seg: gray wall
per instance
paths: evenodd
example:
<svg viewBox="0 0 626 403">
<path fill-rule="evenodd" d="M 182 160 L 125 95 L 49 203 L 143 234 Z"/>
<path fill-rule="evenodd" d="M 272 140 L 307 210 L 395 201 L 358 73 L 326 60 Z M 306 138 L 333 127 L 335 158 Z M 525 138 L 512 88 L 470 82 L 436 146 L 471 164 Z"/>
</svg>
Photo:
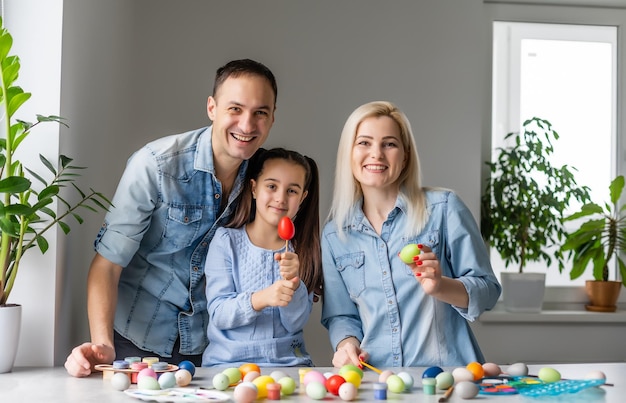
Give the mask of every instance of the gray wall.
<svg viewBox="0 0 626 403">
<path fill-rule="evenodd" d="M 72 127 L 63 133 L 62 152 L 75 156 L 77 163 L 89 166 L 82 181 L 112 196 L 128 155 L 148 141 L 165 135 L 193 129 L 208 124 L 205 107 L 215 69 L 230 59 L 249 57 L 266 63 L 278 77 L 279 90 L 276 122 L 266 145 L 292 147 L 316 159 L 321 169 L 322 217 L 327 213 L 331 196 L 335 156 L 339 133 L 348 114 L 360 104 L 374 100 L 391 100 L 400 106 L 412 122 L 422 162 L 424 183 L 456 189 L 478 218 L 482 167 L 490 118 L 491 20 L 495 11 L 480 0 L 397 0 L 390 2 L 371 0 L 264 1 L 146 0 L 64 0 L 61 115 L 68 118 Z M 88 266 L 93 255 L 92 243 L 103 216 L 85 214 L 86 224 L 75 228 L 61 244 L 60 261 L 64 262 L 63 289 L 59 292 L 55 363 L 61 365 L 72 346 L 88 339 L 85 287 Z M 325 329 L 319 323 L 319 309 L 317 305 L 306 329 L 307 345 L 317 365 L 329 365 L 332 354 Z M 558 18 L 557 8 L 544 9 Z"/>
</svg>

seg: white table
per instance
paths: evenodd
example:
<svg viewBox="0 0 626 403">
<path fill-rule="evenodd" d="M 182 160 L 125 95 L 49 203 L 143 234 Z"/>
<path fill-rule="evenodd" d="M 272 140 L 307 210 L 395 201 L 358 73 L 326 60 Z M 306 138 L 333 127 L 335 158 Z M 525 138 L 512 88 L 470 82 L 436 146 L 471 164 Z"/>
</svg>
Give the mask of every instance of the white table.
<svg viewBox="0 0 626 403">
<path fill-rule="evenodd" d="M 0 403 L 29 402 L 69 403 L 76 402 L 122 402 L 137 403 L 141 401 L 112 388 L 108 380 L 103 379 L 102 373 L 98 372 L 87 378 L 74 378 L 68 375 L 63 367 L 47 368 L 15 368 L 12 373 L 0 374 Z M 563 378 L 574 379 L 583 379 L 591 370 L 602 370 L 607 376 L 607 382 L 615 385 L 585 390 L 577 393 L 548 398 L 548 401 L 622 403 L 626 402 L 626 363 L 603 363 L 601 364 L 575 364 L 547 365 L 560 371 Z M 438 390 L 437 395 L 424 395 L 421 386 L 421 376 L 425 368 L 395 369 L 396 373 L 402 370 L 409 372 L 415 379 L 415 385 L 411 393 L 396 394 L 388 392 L 387 399 L 392 402 L 402 401 L 436 403 L 444 393 Z M 480 395 L 472 400 L 464 400 L 453 393 L 448 401 L 453 402 L 537 402 L 546 401 L 546 398 L 533 398 L 516 395 L 497 396 L 489 395 Z M 373 398 L 372 383 L 377 381 L 378 375 L 366 369 L 356 402 L 382 402 Z M 215 368 L 198 368 L 190 386 L 203 387 L 210 387 L 213 376 L 222 370 Z M 281 399 L 286 402 L 301 402 L 312 403 L 314 400 L 296 390 L 295 394 Z M 279 368 L 299 382 L 298 368 Z M 329 394 L 322 402 L 344 403 L 340 398 Z M 536 374 L 543 365 L 529 365 L 531 374 Z M 335 368 L 314 368 L 322 372 L 338 372 Z M 264 368 L 262 374 L 269 374 L 272 369 Z M 225 393 L 232 394 L 232 388 Z M 263 402 L 272 402 L 264 399 Z"/>
</svg>

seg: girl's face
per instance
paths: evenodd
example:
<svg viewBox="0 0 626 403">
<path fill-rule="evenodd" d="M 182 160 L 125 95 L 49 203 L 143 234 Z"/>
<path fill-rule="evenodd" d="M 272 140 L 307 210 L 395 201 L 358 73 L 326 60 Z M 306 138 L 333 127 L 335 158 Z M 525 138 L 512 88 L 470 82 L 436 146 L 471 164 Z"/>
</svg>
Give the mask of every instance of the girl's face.
<svg viewBox="0 0 626 403">
<path fill-rule="evenodd" d="M 397 191 L 398 185 L 397 181 L 405 165 L 406 157 L 399 127 L 393 119 L 387 116 L 370 117 L 363 120 L 358 127 L 352 151 L 351 165 L 354 178 L 359 182 L 364 189 L 369 187 L 379 189 L 392 188 Z"/>
<path fill-rule="evenodd" d="M 274 227 L 277 227 L 280 220 L 283 216 L 287 216 L 292 219 L 296 214 L 301 203 L 307 195 L 305 188 L 305 179 L 306 173 L 305 168 L 300 165 L 293 162 L 281 159 L 270 159 L 265 162 L 260 175 L 256 180 L 251 180 L 253 197 L 256 204 L 256 214 L 255 221 L 262 220 Z"/>
</svg>

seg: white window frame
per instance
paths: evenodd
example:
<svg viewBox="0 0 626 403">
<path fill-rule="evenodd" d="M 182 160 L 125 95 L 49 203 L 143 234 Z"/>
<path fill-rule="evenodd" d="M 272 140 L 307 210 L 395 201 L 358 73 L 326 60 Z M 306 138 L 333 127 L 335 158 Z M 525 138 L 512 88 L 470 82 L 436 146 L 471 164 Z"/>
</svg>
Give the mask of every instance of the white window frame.
<svg viewBox="0 0 626 403">
<path fill-rule="evenodd" d="M 612 46 L 613 67 L 612 72 L 612 82 L 617 83 L 617 27 L 599 27 L 594 25 L 596 36 L 591 36 L 588 31 L 584 34 L 577 33 L 573 25 L 542 23 L 530 23 L 508 22 L 503 27 L 504 21 L 494 21 L 493 26 L 494 39 L 501 30 L 507 30 L 510 35 L 511 56 L 506 58 L 494 58 L 494 74 L 499 73 L 498 82 L 517 83 L 518 89 L 510 89 L 516 84 L 508 85 L 493 85 L 492 131 L 501 141 L 506 133 L 520 130 L 521 120 L 529 117 L 520 116 L 519 96 L 512 96 L 516 91 L 519 95 L 520 71 L 519 66 L 521 66 L 520 49 L 521 39 L 543 39 L 611 42 Z M 579 303 L 587 300 L 582 286 L 547 286 L 545 302 L 572 302 Z M 617 111 L 617 85 L 614 85 L 612 96 L 612 105 L 611 142 L 613 151 L 611 155 L 611 177 L 618 172 L 619 165 L 618 152 L 617 121 L 620 117 Z M 503 44 L 494 40 L 493 54 L 496 55 L 508 50 L 502 46 Z M 503 142 L 497 143 L 497 139 L 492 139 L 492 151 L 495 147 L 503 146 Z M 502 60 L 510 62 L 512 66 L 508 66 L 496 63 L 506 63 Z M 509 102 L 501 102 L 502 98 Z M 586 24 L 576 24 L 580 27 Z M 622 295 L 621 301 L 626 300 Z"/>
</svg>

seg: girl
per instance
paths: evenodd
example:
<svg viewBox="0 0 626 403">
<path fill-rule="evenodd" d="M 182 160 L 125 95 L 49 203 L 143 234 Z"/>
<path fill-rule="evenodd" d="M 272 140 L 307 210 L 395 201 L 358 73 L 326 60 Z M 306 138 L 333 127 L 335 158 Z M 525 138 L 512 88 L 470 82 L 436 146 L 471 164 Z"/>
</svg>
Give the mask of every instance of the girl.
<svg viewBox="0 0 626 403">
<path fill-rule="evenodd" d="M 218 229 L 209 248 L 205 268 L 209 321 L 207 333 L 210 342 L 203 355 L 203 366 L 238 366 L 246 362 L 253 362 L 261 366 L 311 366 L 312 362 L 304 346 L 303 330 L 312 309 L 314 290 L 321 288 L 322 278 L 319 226 L 319 183 L 317 166 L 313 160 L 298 153 L 280 148 L 260 151 L 251 161 L 243 195 L 232 220 L 223 228 Z M 279 237 L 277 230 L 279 220 L 286 215 L 294 221 L 295 235 L 287 247 L 285 241 Z"/>
</svg>

